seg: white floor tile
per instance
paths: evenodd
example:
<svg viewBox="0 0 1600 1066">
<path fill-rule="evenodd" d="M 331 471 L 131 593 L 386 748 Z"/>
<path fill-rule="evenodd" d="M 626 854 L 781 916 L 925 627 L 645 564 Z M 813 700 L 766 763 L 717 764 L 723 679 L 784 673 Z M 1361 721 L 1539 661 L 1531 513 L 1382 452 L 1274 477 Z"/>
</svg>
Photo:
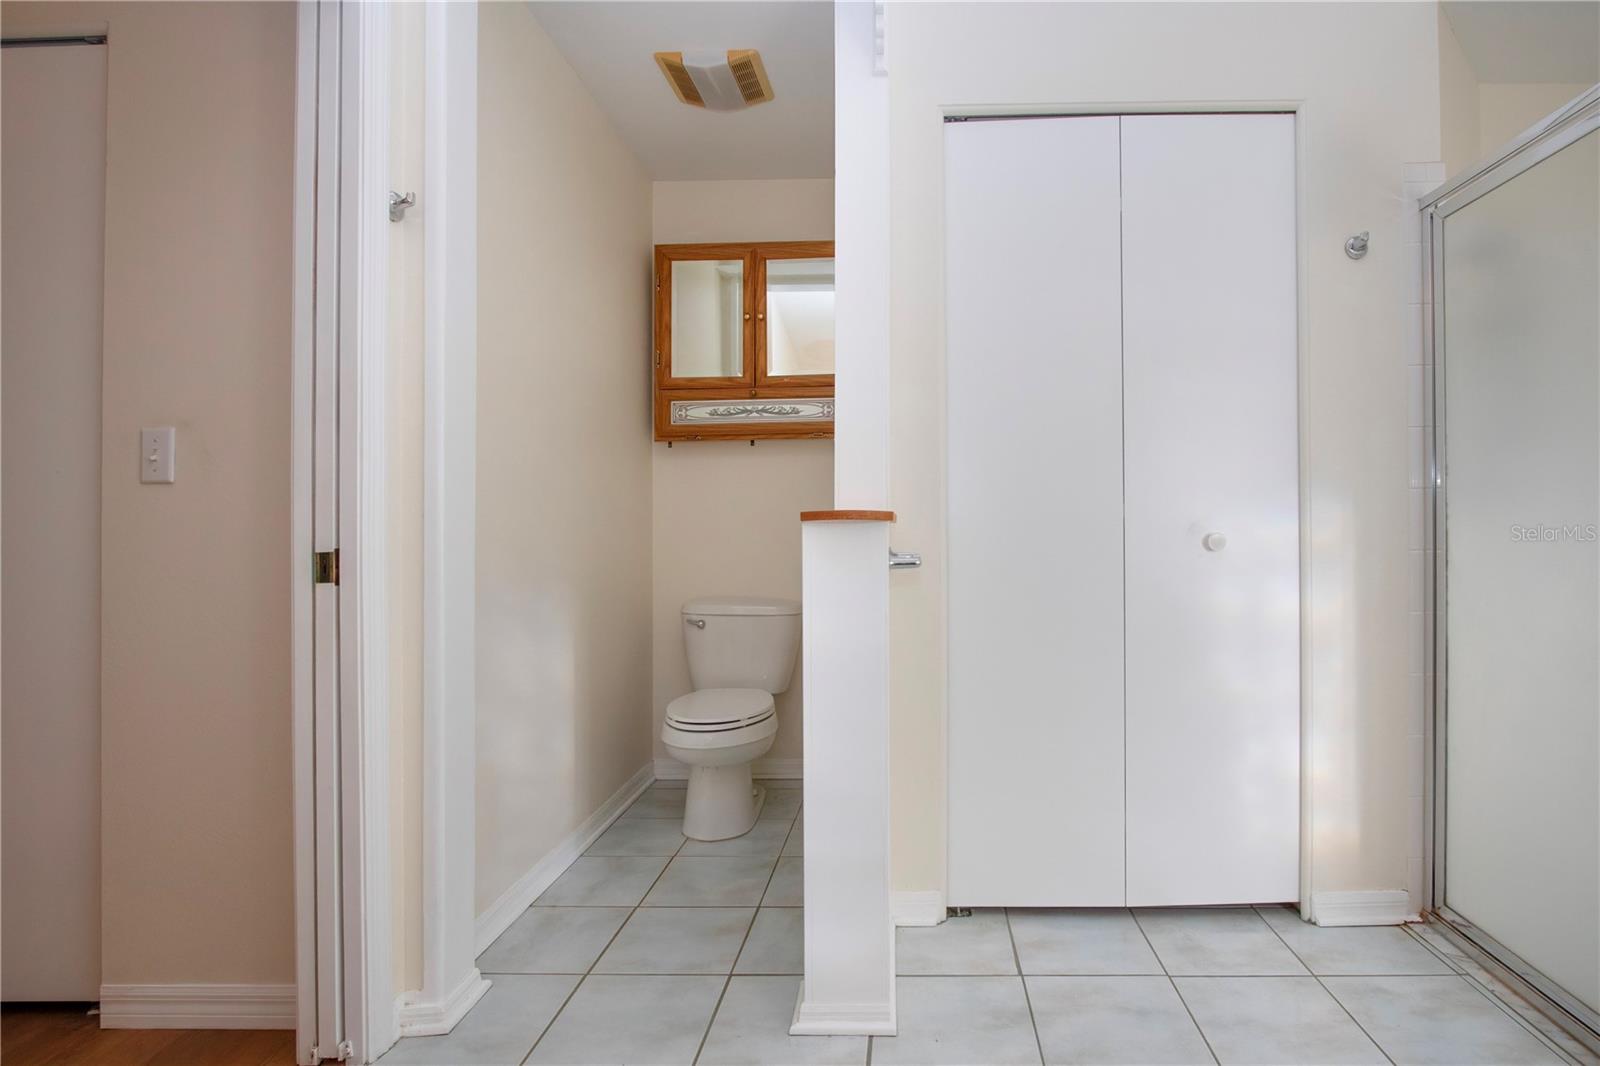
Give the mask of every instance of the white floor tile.
<svg viewBox="0 0 1600 1066">
<path fill-rule="evenodd" d="M 490 988 L 448 1036 L 404 1038 L 379 1060 L 383 1066 L 515 1066 L 522 1061 L 580 979 L 573 976 L 502 976 L 494 977 Z"/>
<path fill-rule="evenodd" d="M 1315 978 L 1308 977 L 1207 977 L 1177 978 L 1173 981 L 1220 1064 L 1257 1064 L 1279 1066 L 1385 1063 L 1384 1055 Z"/>
<path fill-rule="evenodd" d="M 705 1034 L 726 979 L 718 976 L 632 976 L 590 975 L 583 982 L 528 1058 L 529 1063 L 585 1064 L 660 1064 L 666 1066 L 691 1063 Z"/>
<path fill-rule="evenodd" d="M 871 1060 L 875 1065 L 910 1064 L 917 1066 L 1038 1064 L 1041 1060 L 1021 978 L 1013 977 L 903 977 L 897 983 L 897 1037 L 872 1037 Z"/>
<path fill-rule="evenodd" d="M 1303 921 L 1295 911 L 1285 908 L 1261 908 L 1261 915 L 1312 972 L 1319 975 L 1447 975 L 1453 973 L 1451 967 L 1397 926 L 1322 928 Z"/>
<path fill-rule="evenodd" d="M 631 910 L 626 907 L 530 907 L 477 959 L 479 969 L 486 974 L 582 974 L 588 970 L 626 920 Z"/>
<path fill-rule="evenodd" d="M 673 819 L 682 820 L 685 810 L 685 798 L 686 792 L 685 788 L 658 784 L 646 790 L 622 815 L 623 820 L 640 818 Z"/>
<path fill-rule="evenodd" d="M 641 908 L 635 911 L 593 968 L 595 973 L 622 974 L 726 974 L 731 971 L 754 915 L 753 908 Z"/>
<path fill-rule="evenodd" d="M 804 940 L 803 923 L 804 911 L 800 908 L 765 907 L 760 909 L 733 972 L 744 974 L 785 975 L 803 974 Z"/>
<path fill-rule="evenodd" d="M 583 854 L 591 856 L 673 856 L 686 841 L 681 832 L 681 822 L 670 819 L 641 818 L 630 820 L 618 820 L 599 837 Z"/>
<path fill-rule="evenodd" d="M 1164 976 L 1045 977 L 1027 977 L 1026 984 L 1046 1063 L 1148 1066 L 1159 1064 L 1212 1064 L 1211 1052 L 1169 979 Z"/>
<path fill-rule="evenodd" d="M 865 1063 L 868 1040 L 864 1037 L 791 1037 L 788 1033 L 800 987 L 800 977 L 735 976 L 728 986 L 699 1059 L 700 1066 L 851 1066 Z"/>
<path fill-rule="evenodd" d="M 898 973 L 904 975 L 1003 975 L 1017 973 L 1015 959 L 1004 910 L 976 910 L 968 917 L 952 918 L 937 926 L 901 928 L 897 930 L 896 960 Z"/>
<path fill-rule="evenodd" d="M 791 821 L 800 810 L 801 802 L 801 791 L 797 789 L 768 787 L 766 797 L 759 817 L 764 820 L 778 820 Z"/>
<path fill-rule="evenodd" d="M 788 834 L 789 822 L 781 820 L 758 820 L 752 828 L 741 836 L 715 841 L 686 840 L 680 854 L 687 856 L 748 856 L 776 860 Z"/>
<path fill-rule="evenodd" d="M 1024 974 L 1057 975 L 1160 975 L 1165 972 L 1131 913 L 1124 909 L 1012 910 L 1008 913 L 1012 935 Z"/>
<path fill-rule="evenodd" d="M 690 856 L 680 855 L 671 862 L 645 900 L 645 906 L 688 907 L 753 907 L 759 904 L 775 864 L 771 858 Z"/>
<path fill-rule="evenodd" d="M 1329 977 L 1324 984 L 1397 1064 L 1432 1063 L 1466 1066 L 1472 1064 L 1560 1063 L 1564 1060 L 1460 976 L 1433 976 L 1425 977 Z"/>
<path fill-rule="evenodd" d="M 1304 975 L 1308 971 L 1252 908 L 1174 908 L 1170 909 L 1136 909 L 1135 916 L 1167 972 L 1174 976 L 1277 976 Z"/>
<path fill-rule="evenodd" d="M 665 857 L 583 857 L 577 859 L 535 902 L 535 906 L 636 906 L 669 862 Z"/>
<path fill-rule="evenodd" d="M 803 907 L 803 860 L 799 857 L 785 857 L 778 860 L 771 882 L 761 902 L 763 907 Z"/>
</svg>

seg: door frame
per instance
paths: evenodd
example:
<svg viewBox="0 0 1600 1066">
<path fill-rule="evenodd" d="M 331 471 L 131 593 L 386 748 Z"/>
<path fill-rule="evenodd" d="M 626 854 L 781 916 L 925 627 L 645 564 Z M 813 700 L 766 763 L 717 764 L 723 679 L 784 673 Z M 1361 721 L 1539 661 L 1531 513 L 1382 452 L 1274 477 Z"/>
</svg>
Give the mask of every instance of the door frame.
<svg viewBox="0 0 1600 1066">
<path fill-rule="evenodd" d="M 1315 922 L 1313 844 L 1314 797 L 1308 770 L 1314 763 L 1315 724 L 1313 720 L 1313 650 L 1308 606 L 1312 601 L 1311 568 L 1308 423 L 1309 338 L 1306 324 L 1308 319 L 1310 258 L 1305 223 L 1307 215 L 1307 128 L 1314 108 L 1302 99 L 1267 99 L 1247 101 L 1100 102 L 1049 106 L 1031 105 L 960 105 L 945 107 L 940 113 L 941 121 L 1066 117 L 1225 114 L 1288 114 L 1294 117 L 1296 312 L 1296 424 L 1299 543 L 1299 719 L 1300 741 L 1299 790 L 1299 912 L 1306 921 Z M 948 834 L 949 774 L 945 777 L 943 821 Z"/>
<path fill-rule="evenodd" d="M 1448 419 L 1445 402 L 1447 364 L 1444 277 L 1444 219 L 1600 128 L 1600 85 L 1595 85 L 1509 143 L 1478 166 L 1450 180 L 1419 202 L 1423 234 L 1424 284 L 1432 302 L 1424 356 L 1433 371 L 1434 426 L 1427 438 L 1427 469 L 1432 521 L 1433 583 L 1428 653 L 1433 673 L 1426 725 L 1424 855 L 1426 862 L 1423 891 L 1427 914 L 1451 937 L 1537 1003 L 1541 1001 L 1571 1020 L 1573 1033 L 1593 1050 L 1600 1050 L 1600 1016 L 1492 936 L 1449 908 L 1445 899 L 1446 871 L 1448 695 L 1447 566 Z"/>
<path fill-rule="evenodd" d="M 477 6 L 475 0 L 425 4 L 423 87 L 424 170 L 416 213 L 391 220 L 388 201 L 393 63 L 389 4 L 298 0 L 292 404 L 292 640 L 297 1012 L 297 1062 L 308 1063 L 317 1036 L 316 835 L 319 817 L 337 819 L 345 846 L 340 870 L 344 1029 L 351 1059 L 371 1062 L 400 1037 L 448 1033 L 490 986 L 475 967 L 475 694 L 476 194 Z M 424 247 L 421 779 L 396 781 L 404 792 L 421 792 L 420 834 L 421 988 L 397 989 L 393 895 L 397 877 L 390 855 L 390 818 L 406 801 L 391 789 L 387 549 L 389 226 L 423 225 Z M 340 395 L 338 460 L 340 524 L 341 777 L 346 783 L 337 812 L 315 806 L 311 553 L 314 474 L 312 389 L 319 341 L 336 351 Z M 319 178 L 337 181 L 337 256 L 318 290 L 317 191 Z M 341 36 L 337 77 L 317 68 L 318 10 L 338 7 Z M 336 336 L 318 338 L 317 297 L 340 305 Z M 318 123 L 341 126 L 340 151 L 318 157 Z"/>
<path fill-rule="evenodd" d="M 291 648 L 297 1063 L 308 1064 L 323 1058 L 373 1059 L 394 1041 L 389 823 L 386 463 L 387 168 L 388 120 L 388 7 L 381 4 L 342 4 L 337 0 L 298 0 L 297 21 L 291 388 Z M 330 757 L 338 766 L 337 803 L 317 803 L 313 552 L 338 550 L 337 743 Z M 314 391 L 319 367 L 338 381 L 334 475 L 338 536 L 332 545 L 314 541 L 315 446 L 318 436 Z M 318 883 L 336 885 L 337 937 L 318 946 Z M 317 870 L 318 827 L 341 840 L 333 876 Z M 338 988 L 319 996 L 318 973 L 331 968 Z M 336 53 L 318 48 L 321 36 L 336 31 Z M 319 1033 L 319 1014 L 330 1008 L 336 1018 Z M 339 1034 L 334 1047 L 322 1046 L 329 1031 Z M 331 204 L 318 187 L 339 189 Z"/>
</svg>

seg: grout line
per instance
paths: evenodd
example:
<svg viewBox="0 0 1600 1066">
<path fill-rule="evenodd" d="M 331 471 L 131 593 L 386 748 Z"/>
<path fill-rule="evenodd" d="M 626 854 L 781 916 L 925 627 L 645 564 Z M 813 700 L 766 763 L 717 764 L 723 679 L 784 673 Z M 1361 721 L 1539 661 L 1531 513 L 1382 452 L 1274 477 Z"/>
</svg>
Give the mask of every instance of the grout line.
<svg viewBox="0 0 1600 1066">
<path fill-rule="evenodd" d="M 1275 927 L 1261 916 L 1258 909 L 1252 908 L 1257 918 L 1301 964 L 1324 992 L 1356 1026 L 1390 1063 L 1394 1064 L 1394 1059 L 1372 1033 L 1368 1031 L 1339 998 L 1324 982 L 1322 978 L 1305 959 L 1301 957 Z"/>
<path fill-rule="evenodd" d="M 1017 974 L 1022 985 L 1026 1004 L 1041 1064 L 1045 1062 L 1041 1038 L 1037 1025 L 1037 1020 L 1031 1004 L 1031 997 L 1020 961 L 1020 954 L 1017 948 L 1010 918 L 1010 908 L 1001 908 L 1006 926 Z"/>
<path fill-rule="evenodd" d="M 664 875 L 678 853 L 675 852 L 641 896 L 639 902 L 633 905 L 628 915 L 609 939 L 579 979 L 523 1058 L 520 1063 L 526 1064 L 544 1037 L 555 1025 L 572 999 L 593 973 L 594 968 L 620 935 L 622 931 L 638 912 L 644 900 Z M 688 842 L 685 838 L 678 851 Z"/>
<path fill-rule="evenodd" d="M 723 987 L 712 1012 L 707 1021 L 706 1026 L 696 1050 L 692 1063 L 697 1063 L 703 1051 L 711 1030 L 719 1013 L 739 960 L 748 944 L 749 938 L 761 910 L 760 902 L 765 896 L 775 875 L 782 848 L 787 844 L 789 836 L 793 834 L 795 821 L 798 817 L 799 808 L 791 820 L 783 842 L 780 846 L 779 858 L 775 859 L 766 884 L 763 888 L 744 935 L 739 948 L 725 978 Z"/>
<path fill-rule="evenodd" d="M 1170 986 L 1179 999 L 1196 1030 L 1201 1037 L 1214 1063 L 1221 1063 L 1209 1039 L 1177 985 L 1160 954 L 1155 948 L 1139 919 L 1137 911 L 1132 908 L 1126 908 L 1159 965 Z"/>
</svg>

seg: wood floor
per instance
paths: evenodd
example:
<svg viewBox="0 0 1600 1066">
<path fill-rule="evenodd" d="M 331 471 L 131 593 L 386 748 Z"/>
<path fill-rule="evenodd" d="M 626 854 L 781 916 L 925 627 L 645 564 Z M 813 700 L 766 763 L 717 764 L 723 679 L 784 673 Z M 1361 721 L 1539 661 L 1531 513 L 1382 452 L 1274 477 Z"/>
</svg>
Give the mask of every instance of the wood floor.
<svg viewBox="0 0 1600 1066">
<path fill-rule="evenodd" d="M 179 1066 L 294 1066 L 293 1032 L 288 1030 L 101 1030 L 96 1017 L 88 1015 L 83 1008 L 38 1009 L 8 1007 L 0 1015 L 0 1062 L 7 1066 Z"/>
</svg>

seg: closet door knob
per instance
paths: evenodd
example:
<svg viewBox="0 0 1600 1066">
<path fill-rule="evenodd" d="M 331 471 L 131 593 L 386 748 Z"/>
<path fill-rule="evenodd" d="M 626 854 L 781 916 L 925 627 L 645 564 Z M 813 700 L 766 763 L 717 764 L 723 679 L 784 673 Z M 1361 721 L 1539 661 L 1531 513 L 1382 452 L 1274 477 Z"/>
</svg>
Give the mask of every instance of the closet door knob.
<svg viewBox="0 0 1600 1066">
<path fill-rule="evenodd" d="M 1227 543 L 1227 536 L 1220 532 L 1208 532 L 1201 539 L 1201 543 L 1204 549 L 1209 552 L 1218 552 L 1224 549 Z"/>
</svg>

